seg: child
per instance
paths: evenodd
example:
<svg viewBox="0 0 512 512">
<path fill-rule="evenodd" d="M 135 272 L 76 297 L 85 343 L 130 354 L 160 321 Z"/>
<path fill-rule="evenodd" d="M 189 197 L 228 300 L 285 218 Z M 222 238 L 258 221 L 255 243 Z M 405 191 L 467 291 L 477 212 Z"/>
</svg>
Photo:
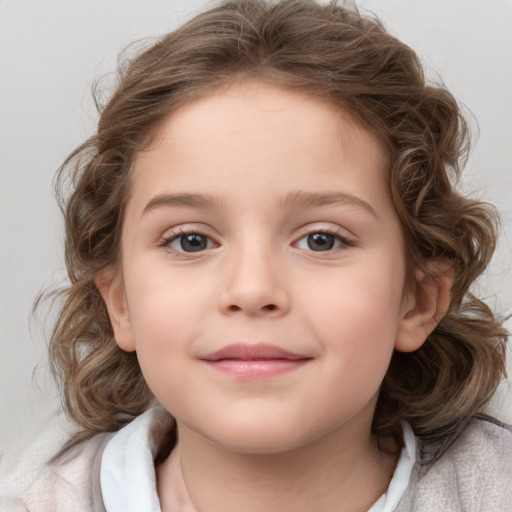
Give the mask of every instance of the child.
<svg viewBox="0 0 512 512">
<path fill-rule="evenodd" d="M 380 24 L 334 3 L 325 6 L 306 0 L 285 0 L 274 3 L 251 0 L 225 3 L 199 16 L 140 55 L 123 71 L 117 90 L 102 112 L 97 133 L 70 156 L 58 176 L 62 187 L 70 177 L 73 191 L 65 204 L 67 264 L 70 280 L 50 344 L 51 361 L 63 389 L 67 413 L 83 428 L 17 497 L 6 492 L 0 499 L 4 509 L 39 511 L 371 511 L 512 511 L 512 436 L 505 426 L 481 413 L 504 375 L 505 331 L 487 306 L 467 290 L 490 261 L 496 240 L 496 214 L 490 206 L 461 196 L 453 188 L 467 144 L 466 126 L 452 95 L 442 87 L 426 84 L 415 53 L 385 32 Z"/>
</svg>

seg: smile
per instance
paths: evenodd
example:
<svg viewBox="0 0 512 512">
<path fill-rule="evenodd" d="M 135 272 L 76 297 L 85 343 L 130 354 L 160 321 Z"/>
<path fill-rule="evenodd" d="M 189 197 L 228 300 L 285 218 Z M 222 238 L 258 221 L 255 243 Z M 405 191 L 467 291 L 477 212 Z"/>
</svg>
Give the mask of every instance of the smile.
<svg viewBox="0 0 512 512">
<path fill-rule="evenodd" d="M 217 351 L 200 358 L 203 361 L 211 368 L 222 373 L 237 377 L 256 378 L 263 378 L 272 377 L 298 369 L 313 358 L 297 354 L 272 345 L 264 344 L 246 344 L 240 343 L 227 346 Z"/>
</svg>

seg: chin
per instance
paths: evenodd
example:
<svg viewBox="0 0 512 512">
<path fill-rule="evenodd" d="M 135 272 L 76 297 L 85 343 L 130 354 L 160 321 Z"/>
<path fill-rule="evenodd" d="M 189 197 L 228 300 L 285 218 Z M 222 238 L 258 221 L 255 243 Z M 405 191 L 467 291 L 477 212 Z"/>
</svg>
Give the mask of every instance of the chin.
<svg viewBox="0 0 512 512">
<path fill-rule="evenodd" d="M 270 455 L 293 451 L 310 443 L 317 437 L 313 435 L 309 435 L 305 432 L 297 432 L 288 425 L 281 424 L 277 425 L 270 422 L 263 424 L 258 424 L 254 422 L 248 425 L 240 424 L 220 427 L 217 432 L 213 432 L 205 433 L 210 440 L 225 449 L 235 453 L 251 455 Z"/>
</svg>

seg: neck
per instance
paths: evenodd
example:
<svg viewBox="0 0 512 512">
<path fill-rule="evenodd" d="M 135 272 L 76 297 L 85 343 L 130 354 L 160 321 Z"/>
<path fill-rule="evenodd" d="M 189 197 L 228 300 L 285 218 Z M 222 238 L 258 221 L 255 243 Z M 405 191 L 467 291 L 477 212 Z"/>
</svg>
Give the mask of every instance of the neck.
<svg viewBox="0 0 512 512">
<path fill-rule="evenodd" d="M 163 512 L 176 509 L 178 499 L 180 510 L 194 512 L 234 511 L 261 512 L 272 510 L 302 512 L 362 512 L 367 511 L 387 488 L 396 464 L 396 457 L 381 453 L 370 431 L 355 431 L 349 435 L 345 432 L 333 432 L 305 446 L 284 452 L 268 454 L 253 454 L 237 453 L 213 442 L 181 425 L 179 445 L 167 460 L 157 468 L 158 486 Z"/>
</svg>

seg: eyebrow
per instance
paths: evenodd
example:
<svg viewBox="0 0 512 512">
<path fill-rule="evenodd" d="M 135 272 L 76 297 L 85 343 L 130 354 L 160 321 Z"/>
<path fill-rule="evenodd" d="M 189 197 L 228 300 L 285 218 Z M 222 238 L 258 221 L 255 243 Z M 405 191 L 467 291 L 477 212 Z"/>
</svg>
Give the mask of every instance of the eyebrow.
<svg viewBox="0 0 512 512">
<path fill-rule="evenodd" d="M 358 197 L 348 193 L 342 192 L 309 192 L 301 190 L 297 190 L 289 193 L 282 199 L 281 204 L 284 207 L 289 209 L 296 208 L 308 208 L 326 206 L 337 204 L 341 204 L 355 206 L 366 211 L 379 220 L 379 217 L 374 208 L 366 201 Z M 154 197 L 148 202 L 143 211 L 142 215 L 161 207 L 188 207 L 206 209 L 221 206 L 227 202 L 220 196 L 206 194 L 180 193 L 178 194 L 160 194 Z"/>
<path fill-rule="evenodd" d="M 289 192 L 282 201 L 282 206 L 289 208 L 303 208 L 327 206 L 337 204 L 355 206 L 366 211 L 379 220 L 379 217 L 375 209 L 366 201 L 349 193 L 341 192 L 309 192 L 301 190 Z"/>
<path fill-rule="evenodd" d="M 205 209 L 224 204 L 225 202 L 221 197 L 208 194 L 179 193 L 181 194 L 160 194 L 152 198 L 145 207 L 142 213 L 144 216 L 144 214 L 161 207 L 189 207 Z"/>
</svg>

